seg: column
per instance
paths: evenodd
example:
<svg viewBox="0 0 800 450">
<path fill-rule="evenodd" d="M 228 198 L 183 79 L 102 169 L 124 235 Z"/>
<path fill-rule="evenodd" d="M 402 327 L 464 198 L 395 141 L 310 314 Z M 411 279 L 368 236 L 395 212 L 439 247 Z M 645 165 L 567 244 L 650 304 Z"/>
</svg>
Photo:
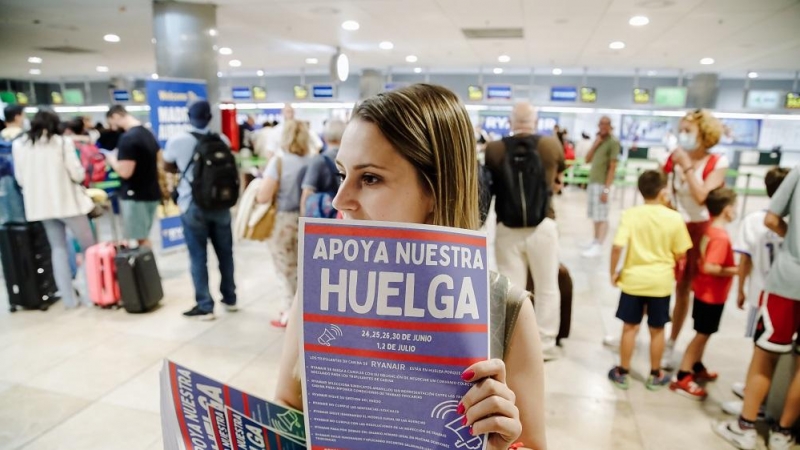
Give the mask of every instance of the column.
<svg viewBox="0 0 800 450">
<path fill-rule="evenodd" d="M 219 99 L 219 84 L 217 74 L 217 54 L 214 48 L 216 41 L 216 33 L 210 30 L 216 30 L 216 5 L 187 3 L 164 0 L 155 0 L 153 4 L 153 32 L 155 40 L 156 72 L 160 77 L 171 78 L 198 79 L 207 81 L 208 100 L 211 104 L 214 117 L 211 126 L 218 131 L 220 122 Z"/>
</svg>

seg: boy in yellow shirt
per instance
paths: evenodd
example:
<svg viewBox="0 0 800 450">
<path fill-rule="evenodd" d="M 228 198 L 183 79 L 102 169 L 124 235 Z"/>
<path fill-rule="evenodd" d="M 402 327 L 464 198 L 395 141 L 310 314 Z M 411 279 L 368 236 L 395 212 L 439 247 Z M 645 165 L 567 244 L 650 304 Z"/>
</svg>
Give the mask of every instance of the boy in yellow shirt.
<svg viewBox="0 0 800 450">
<path fill-rule="evenodd" d="M 659 368 L 664 346 L 664 327 L 670 320 L 669 312 L 670 296 L 675 284 L 674 268 L 676 263 L 692 245 L 690 237 L 682 217 L 679 213 L 665 206 L 668 196 L 666 179 L 661 172 L 651 170 L 643 172 L 638 181 L 638 188 L 645 201 L 644 205 L 633 207 L 623 212 L 613 244 L 610 263 L 610 271 L 612 284 L 621 288 L 621 295 L 616 317 L 622 320 L 624 324 L 620 346 L 620 365 L 611 369 L 607 377 L 620 389 L 628 389 L 630 364 L 640 324 L 646 311 L 651 338 L 650 351 L 651 371 L 645 386 L 650 390 L 657 390 L 670 383 L 670 377 Z M 622 270 L 617 272 L 618 263 L 625 247 L 627 252 Z"/>
</svg>

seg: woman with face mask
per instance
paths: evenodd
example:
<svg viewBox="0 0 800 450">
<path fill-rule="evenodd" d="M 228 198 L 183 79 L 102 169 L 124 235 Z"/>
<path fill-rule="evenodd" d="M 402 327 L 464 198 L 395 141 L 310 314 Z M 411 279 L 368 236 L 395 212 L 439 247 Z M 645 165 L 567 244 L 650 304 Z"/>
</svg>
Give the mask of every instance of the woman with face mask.
<svg viewBox="0 0 800 450">
<path fill-rule="evenodd" d="M 417 84 L 370 98 L 357 105 L 342 138 L 336 161 L 342 182 L 333 203 L 346 219 L 428 224 L 475 230 L 479 228 L 478 181 L 475 141 L 468 113 L 455 94 L 444 88 L 425 84 Z M 472 384 L 472 389 L 462 398 L 459 413 L 475 435 L 488 434 L 488 450 L 505 450 L 518 440 L 531 449 L 546 449 L 544 422 L 544 384 L 543 359 L 534 310 L 526 294 L 525 300 L 515 304 L 520 313 L 509 315 L 512 325 L 491 323 L 490 333 L 504 337 L 508 344 L 491 359 L 463 368 L 462 378 Z M 298 409 L 303 409 L 303 395 L 299 374 L 299 334 L 302 324 L 296 300 L 288 324 L 284 351 L 281 362 L 276 400 Z M 508 280 L 493 273 L 490 277 L 493 294 L 501 284 L 508 289 Z M 511 303 L 511 288 L 491 297 L 491 302 Z M 513 315 L 519 326 L 513 326 Z"/>
<path fill-rule="evenodd" d="M 666 369 L 674 368 L 674 346 L 687 315 L 692 281 L 698 270 L 698 264 L 700 240 L 709 224 L 709 214 L 705 204 L 709 192 L 724 185 L 725 173 L 730 164 L 725 155 L 712 153 L 711 149 L 718 143 L 723 132 L 723 124 L 708 111 L 699 109 L 685 115 L 680 122 L 678 138 L 678 147 L 670 156 L 663 169 L 670 176 L 674 207 L 683 215 L 694 246 L 687 252 L 685 268 L 677 274 L 676 298 L 672 318 L 671 336 L 667 342 L 661 366 Z"/>
</svg>

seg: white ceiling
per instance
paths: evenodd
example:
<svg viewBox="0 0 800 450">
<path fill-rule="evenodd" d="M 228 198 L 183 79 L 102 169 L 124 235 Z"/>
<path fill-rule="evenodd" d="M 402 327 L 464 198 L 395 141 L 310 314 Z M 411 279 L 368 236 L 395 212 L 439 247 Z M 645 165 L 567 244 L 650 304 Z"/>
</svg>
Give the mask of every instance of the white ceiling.
<svg viewBox="0 0 800 450">
<path fill-rule="evenodd" d="M 790 78 L 800 67 L 800 0 L 238 0 L 219 0 L 217 14 L 218 46 L 233 48 L 233 56 L 219 56 L 219 68 L 228 75 L 253 75 L 258 68 L 270 73 L 298 73 L 303 66 L 309 73 L 326 70 L 328 60 L 338 45 L 349 55 L 354 69 L 373 68 L 403 72 L 418 66 L 436 72 L 468 72 L 503 67 L 509 72 L 549 71 L 556 66 L 579 74 L 585 66 L 592 73 L 633 73 L 634 69 L 689 72 L 712 71 L 728 76 L 743 76 L 748 70 Z M 151 0 L 0 0 L 0 77 L 31 79 L 29 68 L 41 67 L 43 79 L 83 79 L 125 75 L 145 76 L 155 71 Z M 505 40 L 466 40 L 460 29 L 466 28 L 522 27 L 525 39 Z M 69 45 L 93 50 L 90 54 L 66 55 L 40 51 L 36 47 Z M 651 24 L 638 28 L 628 25 L 629 17 L 639 14 L 648 15 Z M 357 20 L 362 27 L 353 33 L 340 27 L 343 20 Z M 106 33 L 117 33 L 123 40 L 115 45 L 101 40 Z M 626 43 L 624 50 L 609 50 L 608 43 L 618 40 Z M 378 43 L 385 40 L 395 43 L 393 51 L 379 50 Z M 27 63 L 29 55 L 45 59 L 41 66 Z M 711 66 L 699 65 L 702 57 L 713 57 L 717 63 Z M 242 67 L 234 70 L 227 65 L 230 59 L 242 60 Z M 419 61 L 413 64 L 404 62 L 407 54 L 418 55 Z M 317 67 L 304 64 L 308 56 L 320 59 Z M 496 59 L 501 53 L 511 56 L 511 62 L 503 64 Z M 109 74 L 97 74 L 95 66 L 109 66 Z"/>
</svg>

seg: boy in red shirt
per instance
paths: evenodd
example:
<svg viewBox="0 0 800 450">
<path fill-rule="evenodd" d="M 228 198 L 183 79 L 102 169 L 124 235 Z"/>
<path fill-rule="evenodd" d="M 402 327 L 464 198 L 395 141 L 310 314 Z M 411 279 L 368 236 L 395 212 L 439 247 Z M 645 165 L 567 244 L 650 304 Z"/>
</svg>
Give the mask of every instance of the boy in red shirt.
<svg viewBox="0 0 800 450">
<path fill-rule="evenodd" d="M 731 241 L 724 227 L 735 219 L 735 209 L 736 193 L 728 187 L 721 187 L 710 192 L 706 201 L 706 205 L 710 213 L 711 223 L 701 240 L 700 247 L 699 273 L 693 281 L 692 288 L 694 293 L 693 312 L 694 328 L 696 335 L 688 346 L 678 372 L 670 385 L 670 390 L 696 400 L 703 400 L 707 395 L 706 390 L 699 386 L 698 382 L 715 380 L 718 375 L 707 370 L 702 362 L 704 351 L 710 336 L 718 331 L 724 306 L 733 281 L 732 277 L 737 275 L 738 269 L 735 264 Z"/>
</svg>

